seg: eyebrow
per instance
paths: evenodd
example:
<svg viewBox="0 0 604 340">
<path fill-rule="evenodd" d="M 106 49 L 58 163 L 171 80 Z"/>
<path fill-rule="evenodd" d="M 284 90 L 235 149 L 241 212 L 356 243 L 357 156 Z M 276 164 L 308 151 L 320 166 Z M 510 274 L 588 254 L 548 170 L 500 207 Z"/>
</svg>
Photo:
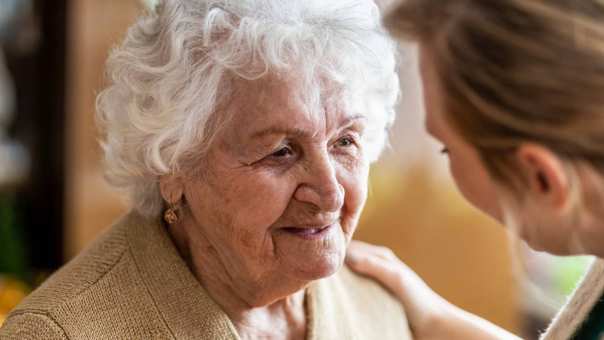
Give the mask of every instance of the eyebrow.
<svg viewBox="0 0 604 340">
<path fill-rule="evenodd" d="M 311 137 L 315 134 L 306 130 L 298 128 L 285 128 L 277 126 L 272 126 L 265 129 L 256 132 L 252 134 L 251 138 L 260 138 L 269 135 L 277 134 L 281 134 L 295 136 L 301 138 L 307 137 Z M 348 117 L 341 122 L 340 126 L 347 126 L 351 125 L 353 121 L 363 119 L 367 119 L 367 117 L 360 114 Z"/>
</svg>

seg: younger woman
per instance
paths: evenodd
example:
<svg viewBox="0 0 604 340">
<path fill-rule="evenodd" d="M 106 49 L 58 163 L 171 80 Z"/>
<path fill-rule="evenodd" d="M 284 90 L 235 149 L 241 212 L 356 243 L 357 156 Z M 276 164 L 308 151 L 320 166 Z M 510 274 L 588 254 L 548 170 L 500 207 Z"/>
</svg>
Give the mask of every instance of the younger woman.
<svg viewBox="0 0 604 340">
<path fill-rule="evenodd" d="M 385 22 L 397 37 L 417 42 L 420 50 L 420 66 L 424 90 L 427 130 L 444 145 L 443 152 L 449 156 L 451 173 L 464 197 L 478 208 L 511 228 L 534 249 L 560 255 L 589 254 L 604 258 L 604 0 L 449 0 L 443 1 L 407 0 L 391 13 Z M 414 273 L 386 250 L 357 242 L 349 252 L 349 263 L 354 269 L 383 281 L 405 304 L 416 339 L 510 339 L 514 335 L 451 305 L 436 294 Z M 597 339 L 604 330 L 604 261 L 597 259 L 580 286 L 543 336 L 544 339 Z"/>
</svg>

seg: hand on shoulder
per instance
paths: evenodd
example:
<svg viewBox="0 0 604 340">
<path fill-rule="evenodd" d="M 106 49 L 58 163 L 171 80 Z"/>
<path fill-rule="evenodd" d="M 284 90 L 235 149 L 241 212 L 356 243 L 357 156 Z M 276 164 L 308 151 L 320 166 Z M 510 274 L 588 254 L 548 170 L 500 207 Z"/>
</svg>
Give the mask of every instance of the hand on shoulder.
<svg viewBox="0 0 604 340">
<path fill-rule="evenodd" d="M 401 302 L 405 308 L 411 330 L 416 339 L 462 339 L 466 340 L 475 339 L 519 339 L 516 336 L 477 316 L 462 310 L 447 301 L 431 289 L 414 271 L 401 261 L 389 248 L 371 245 L 360 241 L 352 241 L 348 249 L 346 261 L 350 268 L 361 274 L 374 278 L 394 294 Z"/>
</svg>

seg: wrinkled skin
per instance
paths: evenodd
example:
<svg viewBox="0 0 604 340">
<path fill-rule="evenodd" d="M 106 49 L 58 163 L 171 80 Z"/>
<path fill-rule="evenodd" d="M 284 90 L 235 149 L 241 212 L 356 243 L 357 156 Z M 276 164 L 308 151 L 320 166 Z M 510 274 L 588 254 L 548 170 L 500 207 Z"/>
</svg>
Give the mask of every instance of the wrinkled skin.
<svg viewBox="0 0 604 340">
<path fill-rule="evenodd" d="M 184 204 L 182 221 L 170 229 L 180 251 L 190 261 L 193 271 L 213 298 L 226 310 L 240 332 L 258 336 L 271 336 L 271 330 L 283 329 L 286 337 L 304 336 L 304 289 L 311 281 L 332 275 L 340 268 L 366 198 L 369 163 L 364 153 L 367 118 L 355 112 L 348 112 L 334 100 L 325 101 L 320 112 L 309 112 L 297 94 L 299 90 L 295 80 L 273 76 L 259 81 L 237 81 L 233 99 L 225 110 L 229 117 L 218 131 L 198 171 L 162 182 L 163 193 L 181 193 Z"/>
</svg>

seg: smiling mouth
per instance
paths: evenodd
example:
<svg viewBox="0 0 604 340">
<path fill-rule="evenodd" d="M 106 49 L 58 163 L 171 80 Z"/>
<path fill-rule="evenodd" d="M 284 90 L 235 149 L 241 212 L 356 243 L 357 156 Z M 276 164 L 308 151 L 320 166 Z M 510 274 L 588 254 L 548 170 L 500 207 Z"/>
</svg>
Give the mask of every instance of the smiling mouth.
<svg viewBox="0 0 604 340">
<path fill-rule="evenodd" d="M 331 227 L 333 227 L 333 223 L 329 225 L 320 227 L 287 227 L 280 229 L 289 234 L 307 239 L 311 239 L 318 238 L 326 234 Z"/>
</svg>

